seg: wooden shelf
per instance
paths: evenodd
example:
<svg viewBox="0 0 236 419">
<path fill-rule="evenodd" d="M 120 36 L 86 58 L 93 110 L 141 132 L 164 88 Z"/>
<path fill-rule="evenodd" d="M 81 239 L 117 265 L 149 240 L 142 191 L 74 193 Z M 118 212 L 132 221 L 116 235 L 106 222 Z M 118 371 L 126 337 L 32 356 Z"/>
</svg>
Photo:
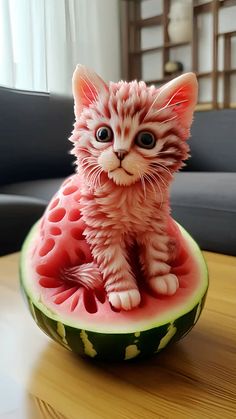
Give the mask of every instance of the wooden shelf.
<svg viewBox="0 0 236 419">
<path fill-rule="evenodd" d="M 175 48 L 180 47 L 187 46 L 191 44 L 191 42 L 185 41 L 187 42 L 175 43 L 165 43 L 164 46 L 166 48 Z"/>
<path fill-rule="evenodd" d="M 212 5 L 212 1 L 207 1 L 209 2 L 197 5 L 194 6 L 194 11 L 198 14 L 203 13 L 207 13 L 211 11 Z"/>
<path fill-rule="evenodd" d="M 217 36 L 219 37 L 223 36 L 227 36 L 231 37 L 236 36 L 236 31 L 228 31 L 230 32 L 226 32 L 218 33 Z"/>
<path fill-rule="evenodd" d="M 211 72 L 197 72 L 195 73 L 198 78 L 210 77 L 212 74 Z"/>
<path fill-rule="evenodd" d="M 157 52 L 163 50 L 163 48 L 174 48 L 186 46 L 188 46 L 192 43 L 185 41 L 187 42 L 175 43 L 165 43 L 164 45 L 155 47 L 149 48 L 144 49 L 132 52 L 130 53 L 137 55 L 139 55 L 152 52 Z"/>
<path fill-rule="evenodd" d="M 153 84 L 163 84 L 169 81 L 175 77 L 176 77 L 182 74 L 182 72 L 179 72 L 171 75 L 167 75 L 164 77 L 159 79 L 149 80 L 146 81 L 146 84 L 150 85 Z"/>
<path fill-rule="evenodd" d="M 218 72 L 219 75 L 230 74 L 228 75 L 232 74 L 236 74 L 236 69 L 225 69 L 227 70 L 218 71 Z"/>
<path fill-rule="evenodd" d="M 221 0 L 220 3 L 220 7 L 231 7 L 236 5 L 236 0 Z"/>
<path fill-rule="evenodd" d="M 170 78 L 160 78 L 162 79 L 148 80 L 145 82 L 148 86 L 153 85 L 160 84 L 164 84 L 166 82 L 170 81 Z"/>
<path fill-rule="evenodd" d="M 157 47 L 156 47 L 144 49 L 137 51 L 132 52 L 132 54 L 136 55 L 140 55 L 152 52 L 155 52 L 162 51 L 163 47 L 164 46 L 159 46 Z"/>
<path fill-rule="evenodd" d="M 232 68 L 232 63 L 230 58 L 232 53 L 232 37 L 236 37 L 236 29 L 223 33 L 219 32 L 219 11 L 227 7 L 236 6 L 236 0 L 212 0 L 202 4 L 197 4 L 197 1 L 192 0 L 192 41 L 177 43 L 170 42 L 168 31 L 169 19 L 169 15 L 171 4 L 171 0 L 162 0 L 162 14 L 144 19 L 141 18 L 141 0 L 123 0 L 121 8 L 121 22 L 125 22 L 125 28 L 121 29 L 123 57 L 126 53 L 123 67 L 125 70 L 122 76 L 128 80 L 137 79 L 142 79 L 142 57 L 149 53 L 159 53 L 161 69 L 159 73 L 160 77 L 152 80 L 146 80 L 147 85 L 155 84 L 158 85 L 164 84 L 183 72 L 180 72 L 170 75 L 165 74 L 165 64 L 170 61 L 175 48 L 190 47 L 192 58 L 190 65 L 191 71 L 195 72 L 199 81 L 206 78 L 211 86 L 211 103 L 198 104 L 204 108 L 209 107 L 217 109 L 221 106 L 218 102 L 218 85 L 219 77 L 223 78 L 223 102 L 222 106 L 226 108 L 231 106 L 230 101 L 230 91 L 232 83 L 232 74 L 236 74 L 236 69 Z M 198 26 L 198 17 L 208 13 L 212 20 L 211 39 L 212 71 L 199 71 L 199 55 L 198 53 L 200 34 Z M 163 44 L 155 47 L 141 49 L 141 39 L 142 29 L 148 27 L 158 27 L 162 32 L 162 40 Z M 219 39 L 223 39 L 223 70 L 218 70 Z M 184 54 L 179 54 L 176 50 L 175 60 L 182 62 Z M 157 77 L 153 67 L 153 78 Z"/>
<path fill-rule="evenodd" d="M 157 15 L 149 18 L 143 19 L 142 19 L 135 21 L 131 21 L 130 23 L 135 26 L 139 28 L 153 26 L 162 24 L 163 19 L 163 15 Z"/>
</svg>

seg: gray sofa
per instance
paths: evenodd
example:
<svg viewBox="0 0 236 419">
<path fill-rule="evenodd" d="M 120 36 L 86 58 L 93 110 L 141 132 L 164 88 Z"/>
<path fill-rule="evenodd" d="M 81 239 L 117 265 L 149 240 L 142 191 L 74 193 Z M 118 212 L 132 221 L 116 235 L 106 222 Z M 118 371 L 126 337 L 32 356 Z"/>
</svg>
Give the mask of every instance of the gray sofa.
<svg viewBox="0 0 236 419">
<path fill-rule="evenodd" d="M 71 131 L 74 118 L 73 113 L 73 103 L 71 98 L 64 98 L 46 94 L 18 91 L 4 88 L 0 88 L 0 247 L 0 254 L 5 254 L 19 249 L 26 234 L 30 227 L 42 214 L 48 201 L 65 177 L 74 171 L 73 158 L 68 154 L 72 144 L 67 140 Z M 192 136 L 190 140 L 192 156 L 184 170 L 177 174 L 171 190 L 171 201 L 173 217 L 183 225 L 193 236 L 203 249 L 218 252 L 236 255 L 236 110 L 223 110 L 220 111 L 196 112 L 192 131 Z"/>
</svg>

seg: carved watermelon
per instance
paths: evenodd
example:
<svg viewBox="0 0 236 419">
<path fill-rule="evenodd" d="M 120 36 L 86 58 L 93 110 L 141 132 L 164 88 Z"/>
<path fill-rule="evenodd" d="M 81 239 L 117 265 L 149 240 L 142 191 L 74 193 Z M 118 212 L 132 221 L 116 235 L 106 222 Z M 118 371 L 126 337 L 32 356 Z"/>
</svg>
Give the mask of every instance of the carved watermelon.
<svg viewBox="0 0 236 419">
<path fill-rule="evenodd" d="M 178 236 L 180 247 L 179 255 L 172 267 L 172 272 L 179 276 L 180 287 L 174 296 L 154 296 L 144 287 L 140 272 L 136 269 L 142 298 L 140 306 L 130 311 L 117 311 L 112 308 L 103 292 L 99 290 L 92 292 L 72 282 L 63 283 L 56 274 L 53 265 L 59 262 L 52 257 L 46 260 L 51 262 L 41 266 L 42 273 L 46 269 L 44 275 L 37 273 L 32 262 L 35 245 L 40 239 L 41 224 L 39 221 L 32 229 L 25 241 L 21 256 L 21 286 L 31 313 L 38 326 L 53 339 L 68 349 L 76 353 L 97 359 L 114 360 L 125 360 L 152 355 L 159 352 L 169 344 L 176 342 L 188 333 L 196 323 L 203 308 L 208 286 L 208 274 L 206 265 L 200 250 L 196 243 L 182 227 L 175 228 L 175 232 Z M 91 255 L 87 248 L 87 243 L 78 231 L 81 251 L 79 257 L 83 256 L 83 263 L 91 262 Z M 45 251 L 48 255 L 55 250 L 50 249 L 50 242 L 48 240 Z M 59 228 L 52 220 L 53 238 L 57 236 L 55 228 Z M 67 246 L 70 247 L 70 240 L 67 236 Z M 53 276 L 48 273 L 52 267 Z"/>
</svg>

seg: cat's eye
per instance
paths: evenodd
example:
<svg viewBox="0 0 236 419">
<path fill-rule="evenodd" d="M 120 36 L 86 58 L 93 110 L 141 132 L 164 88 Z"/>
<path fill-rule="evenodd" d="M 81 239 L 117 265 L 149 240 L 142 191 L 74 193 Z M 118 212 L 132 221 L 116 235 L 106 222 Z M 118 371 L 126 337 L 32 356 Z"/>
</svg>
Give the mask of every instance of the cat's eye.
<svg viewBox="0 0 236 419">
<path fill-rule="evenodd" d="M 99 142 L 108 142 L 112 141 L 113 137 L 113 133 L 112 129 L 106 126 L 102 126 L 104 127 L 100 127 L 96 132 L 96 140 Z"/>
<path fill-rule="evenodd" d="M 146 131 L 142 131 L 138 133 L 135 139 L 135 144 L 142 148 L 146 149 L 150 149 L 154 148 L 156 144 L 156 140 L 155 135 L 150 132 Z"/>
</svg>

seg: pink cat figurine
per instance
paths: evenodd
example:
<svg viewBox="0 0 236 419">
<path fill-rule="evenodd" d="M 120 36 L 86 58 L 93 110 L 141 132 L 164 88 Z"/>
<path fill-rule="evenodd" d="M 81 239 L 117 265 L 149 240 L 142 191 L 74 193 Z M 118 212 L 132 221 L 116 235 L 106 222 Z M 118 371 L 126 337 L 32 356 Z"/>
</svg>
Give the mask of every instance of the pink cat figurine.
<svg viewBox="0 0 236 419">
<path fill-rule="evenodd" d="M 175 258 L 178 247 L 177 241 L 170 237 L 171 223 L 169 200 L 169 187 L 175 173 L 183 164 L 188 155 L 189 148 L 186 142 L 189 132 L 197 99 L 197 81 L 194 73 L 187 73 L 171 81 L 160 88 L 149 87 L 143 82 L 119 82 L 106 84 L 96 73 L 79 64 L 74 72 L 73 83 L 76 122 L 70 139 L 74 145 L 73 152 L 76 157 L 77 173 L 66 180 L 49 205 L 41 221 L 41 238 L 36 244 L 34 256 L 39 274 L 56 275 L 63 281 L 74 281 L 92 289 L 103 287 L 112 306 L 117 309 L 131 310 L 140 304 L 140 291 L 130 264 L 128 249 L 135 243 L 138 247 L 141 266 L 148 286 L 154 293 L 174 295 L 179 286 L 178 277 L 171 272 L 171 262 Z"/>
</svg>

